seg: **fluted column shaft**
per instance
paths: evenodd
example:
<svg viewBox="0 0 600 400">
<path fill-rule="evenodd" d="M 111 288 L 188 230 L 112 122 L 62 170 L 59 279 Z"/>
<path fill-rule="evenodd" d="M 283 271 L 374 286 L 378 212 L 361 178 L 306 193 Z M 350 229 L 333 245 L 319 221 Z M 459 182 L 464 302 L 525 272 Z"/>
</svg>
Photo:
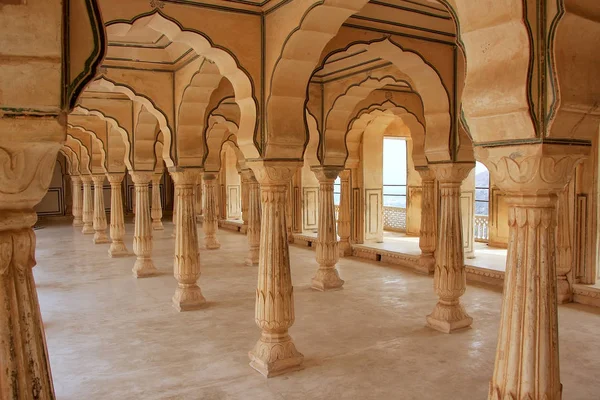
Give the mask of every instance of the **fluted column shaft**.
<svg viewBox="0 0 600 400">
<path fill-rule="evenodd" d="M 589 151 L 586 146 L 537 144 L 491 148 L 480 148 L 475 151 L 476 157 L 487 166 L 494 181 L 505 194 L 508 207 L 509 234 L 502 306 L 495 365 L 488 396 L 489 400 L 519 399 L 542 400 L 560 400 L 562 396 L 562 386 L 560 382 L 557 299 L 556 254 L 557 198 L 571 179 L 576 164 L 582 160 Z"/>
<path fill-rule="evenodd" d="M 246 260 L 246 264 L 250 266 L 259 264 L 261 222 L 261 201 L 260 186 L 253 172 L 249 171 L 250 176 L 248 179 L 247 187 L 248 193 L 248 220 L 247 235 L 249 247 L 249 251 Z"/>
<path fill-rule="evenodd" d="M 568 279 L 568 275 L 572 268 L 572 254 L 570 230 L 570 217 L 568 189 L 564 189 L 558 195 L 557 207 L 558 213 L 556 235 L 557 255 L 556 259 L 557 285 L 557 300 L 559 304 L 568 303 L 572 301 L 572 289 Z"/>
<path fill-rule="evenodd" d="M 340 201 L 337 225 L 339 240 L 339 254 L 343 257 L 352 255 L 352 250 L 350 242 L 351 226 L 350 190 L 351 192 L 350 181 L 350 170 L 344 170 L 339 173 L 340 179 Z"/>
<path fill-rule="evenodd" d="M 110 236 L 112 241 L 108 252 L 111 257 L 119 257 L 126 256 L 129 254 L 123 239 L 125 232 L 124 214 L 123 210 L 122 191 L 122 182 L 124 178 L 124 174 L 120 173 L 111 173 L 106 175 L 111 187 L 111 201 L 110 224 Z"/>
<path fill-rule="evenodd" d="M 257 179 L 261 186 L 261 202 L 262 208 L 259 264 L 258 271 L 258 283 L 256 294 L 255 321 L 262 331 L 261 337 L 249 354 L 251 361 L 250 365 L 262 374 L 269 377 L 299 368 L 303 360 L 303 356 L 296 349 L 288 330 L 294 323 L 294 305 L 286 222 L 286 191 L 293 173 L 301 164 L 296 163 L 253 161 L 250 166 L 254 171 Z"/>
<path fill-rule="evenodd" d="M 252 174 L 251 170 L 242 170 L 241 175 L 241 211 L 243 224 L 239 231 L 242 233 L 247 233 L 248 229 L 249 221 L 249 189 L 250 181 L 251 179 L 249 175 Z"/>
<path fill-rule="evenodd" d="M 217 238 L 218 220 L 217 190 L 217 183 L 216 174 L 212 173 L 204 173 L 203 177 L 204 185 L 204 193 L 205 197 L 204 206 L 204 214 L 203 227 L 205 238 L 205 247 L 208 249 L 220 249 L 220 243 Z"/>
<path fill-rule="evenodd" d="M 91 189 L 92 181 L 92 177 L 88 175 L 81 176 L 83 187 L 83 201 L 82 218 L 83 222 L 82 233 L 85 234 L 94 234 L 95 232 L 93 227 L 94 207 L 94 200 Z"/>
<path fill-rule="evenodd" d="M 72 213 L 74 218 L 73 221 L 73 226 L 78 227 L 83 227 L 82 211 L 83 213 L 83 203 L 81 183 L 82 181 L 80 176 L 76 175 L 71 175 L 72 187 Z"/>
<path fill-rule="evenodd" d="M 440 206 L 440 218 L 434 277 L 434 288 L 439 300 L 431 314 L 427 316 L 427 323 L 432 328 L 447 333 L 470 326 L 473 319 L 468 315 L 459 300 L 466 290 L 466 274 L 464 263 L 461 210 L 460 203 L 461 184 L 475 165 L 474 163 L 450 163 L 448 164 L 436 164 L 431 166 L 439 183 L 441 199 Z"/>
<path fill-rule="evenodd" d="M 135 196 L 136 202 L 135 225 L 133 243 L 133 248 L 137 258 L 132 271 L 135 277 L 140 278 L 155 275 L 157 270 L 151 257 L 153 245 L 152 230 L 150 213 L 149 190 L 149 185 L 153 172 L 146 172 L 132 171 L 130 174 L 135 185 Z"/>
<path fill-rule="evenodd" d="M 318 228 L 316 246 L 316 257 L 319 267 L 315 275 L 312 279 L 311 288 L 322 291 L 341 289 L 344 282 L 339 276 L 336 266 L 339 259 L 339 251 L 335 217 L 334 190 L 334 183 L 338 174 L 343 168 L 337 167 L 320 166 L 311 168 L 319 181 L 319 211 Z"/>
<path fill-rule="evenodd" d="M 173 201 L 172 221 L 173 225 L 172 237 L 176 237 L 176 232 L 177 216 L 178 200 L 177 196 L 174 196 Z"/>
<path fill-rule="evenodd" d="M 160 192 L 160 183 L 162 176 L 162 172 L 158 173 L 154 173 L 152 177 L 152 205 L 151 210 L 152 226 L 153 230 L 163 230 L 164 228 L 162 222 L 162 208 Z"/>
<path fill-rule="evenodd" d="M 103 185 L 105 179 L 105 175 L 95 175 L 92 177 L 94 184 L 94 207 L 93 226 L 95 233 L 93 240 L 94 244 L 99 244 L 110 243 L 107 233 L 107 222 L 104 201 Z"/>
<path fill-rule="evenodd" d="M 419 262 L 419 267 L 421 271 L 430 274 L 434 273 L 435 269 L 436 232 L 437 228 L 436 224 L 435 201 L 435 174 L 430 168 L 419 168 L 418 171 L 422 179 L 422 191 L 421 218 L 419 244 L 421 251 Z"/>
<path fill-rule="evenodd" d="M 177 216 L 174 263 L 174 276 L 179 284 L 172 299 L 174 307 L 179 311 L 185 311 L 197 309 L 205 305 L 206 301 L 197 282 L 200 276 L 200 266 L 195 208 L 196 210 L 195 188 L 201 172 L 195 169 L 185 169 L 184 171 L 172 172 L 171 175 L 175 183 L 175 194 L 178 199 L 177 204 Z"/>
</svg>

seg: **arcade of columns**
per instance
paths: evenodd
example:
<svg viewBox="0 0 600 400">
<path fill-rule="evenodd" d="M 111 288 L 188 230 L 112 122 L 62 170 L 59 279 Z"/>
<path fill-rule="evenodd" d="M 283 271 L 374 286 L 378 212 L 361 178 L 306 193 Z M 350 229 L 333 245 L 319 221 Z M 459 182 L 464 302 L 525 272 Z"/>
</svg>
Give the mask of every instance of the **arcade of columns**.
<svg viewBox="0 0 600 400">
<path fill-rule="evenodd" d="M 437 303 L 425 318 L 430 328 L 449 333 L 474 323 L 461 299 L 466 289 L 459 188 L 478 160 L 485 164 L 507 204 L 508 246 L 502 310 L 495 365 L 488 399 L 562 399 L 558 352 L 557 300 L 566 301 L 570 295 L 570 224 L 573 204 L 565 190 L 568 186 L 590 198 L 578 215 L 594 221 L 595 153 L 598 129 L 600 85 L 591 72 L 600 55 L 593 47 L 600 35 L 600 13 L 593 2 L 532 0 L 523 3 L 505 0 L 470 2 L 456 0 L 371 2 L 364 0 L 329 1 L 204 2 L 88 0 L 47 0 L 0 0 L 0 83 L 0 330 L 0 399 L 51 399 L 55 397 L 32 269 L 35 265 L 34 206 L 45 196 L 59 151 L 68 160 L 73 188 L 73 222 L 98 245 L 106 244 L 110 257 L 126 256 L 122 186 L 127 171 L 135 187 L 135 209 L 132 269 L 135 278 L 152 277 L 157 272 L 152 259 L 152 229 L 162 229 L 159 184 L 165 166 L 175 185 L 173 217 L 175 231 L 173 307 L 181 312 L 206 306 L 199 281 L 201 266 L 197 227 L 200 197 L 206 251 L 218 250 L 218 179 L 222 179 L 223 153 L 233 153 L 242 176 L 242 210 L 248 242 L 247 265 L 258 265 L 255 320 L 262 333 L 249 354 L 251 366 L 267 378 L 300 368 L 304 358 L 287 331 L 294 324 L 294 300 L 288 243 L 294 217 L 292 183 L 311 172 L 318 183 L 317 269 L 310 285 L 318 291 L 342 289 L 344 282 L 336 267 L 339 257 L 350 255 L 352 242 L 369 239 L 360 205 L 371 192 L 369 186 L 383 133 L 411 138 L 411 161 L 421 180 L 420 269 L 433 275 Z M 342 184 L 339 223 L 335 224 L 333 182 L 340 175 Z M 106 178 L 111 186 L 110 225 L 106 217 L 102 187 Z M 582 267 L 584 281 L 595 278 L 590 265 Z M 581 248 L 591 252 L 593 231 Z"/>
</svg>

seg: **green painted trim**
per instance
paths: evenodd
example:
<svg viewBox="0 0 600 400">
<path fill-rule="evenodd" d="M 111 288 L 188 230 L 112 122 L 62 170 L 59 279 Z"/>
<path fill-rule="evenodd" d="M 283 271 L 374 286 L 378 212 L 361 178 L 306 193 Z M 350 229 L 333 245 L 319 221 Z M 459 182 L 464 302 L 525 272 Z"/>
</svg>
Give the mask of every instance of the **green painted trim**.
<svg viewBox="0 0 600 400">
<path fill-rule="evenodd" d="M 133 60 L 124 58 L 112 57 L 107 57 L 106 56 L 105 61 L 124 61 L 129 62 L 140 63 L 160 65 L 165 65 L 172 66 L 176 64 L 193 51 L 194 50 L 190 48 L 181 55 L 175 60 L 171 62 L 153 61 L 137 60 Z"/>
<path fill-rule="evenodd" d="M 392 8 L 409 12 L 425 15 L 430 17 L 444 19 L 449 20 L 453 18 L 449 15 L 442 15 L 409 7 L 404 6 L 397 4 L 392 3 L 388 3 L 377 0 L 370 0 L 369 3 L 372 4 L 384 7 Z M 447 13 L 447 11 L 443 10 L 437 10 L 441 12 Z M 428 6 L 422 5 L 425 7 L 430 7 Z M 409 0 L 408 3 L 412 3 Z"/>
<path fill-rule="evenodd" d="M 166 35 L 162 34 L 157 40 L 150 44 L 138 43 L 116 42 L 108 42 L 108 46 L 121 47 L 136 48 L 159 49 L 165 49 L 170 46 L 174 42 L 168 41 L 170 42 L 164 45 L 158 46 L 157 45 Z"/>
<path fill-rule="evenodd" d="M 0 111 L 4 112 L 3 118 L 8 118 L 21 116 L 36 117 L 58 117 L 62 114 L 56 111 L 38 110 L 40 109 L 21 107 L 8 107 L 0 106 Z"/>
<path fill-rule="evenodd" d="M 237 8 L 213 4 L 203 3 L 187 0 L 162 0 L 166 3 L 170 3 L 180 5 L 191 6 L 195 7 L 211 9 L 215 9 L 220 11 L 229 12 L 239 13 L 253 15 L 261 15 L 263 11 L 256 11 Z M 232 3 L 235 1 L 231 1 Z"/>
<path fill-rule="evenodd" d="M 413 35 L 395 31 L 370 27 L 348 23 L 345 23 L 341 25 L 345 27 L 361 30 L 365 30 L 385 34 L 392 35 L 409 38 L 417 40 L 425 41 L 442 44 L 450 46 L 454 46 L 455 42 L 446 41 L 437 39 L 429 38 L 422 36 Z"/>
</svg>

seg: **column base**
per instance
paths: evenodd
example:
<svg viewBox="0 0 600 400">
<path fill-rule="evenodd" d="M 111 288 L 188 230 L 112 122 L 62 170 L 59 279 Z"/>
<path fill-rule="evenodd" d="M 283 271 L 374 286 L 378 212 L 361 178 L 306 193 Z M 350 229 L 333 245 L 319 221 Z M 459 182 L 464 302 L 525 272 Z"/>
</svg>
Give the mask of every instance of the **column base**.
<svg viewBox="0 0 600 400">
<path fill-rule="evenodd" d="M 164 230 L 164 225 L 163 227 L 162 221 L 158 220 L 159 221 L 153 221 L 152 224 L 152 229 L 155 230 Z"/>
<path fill-rule="evenodd" d="M 431 314 L 427 316 L 427 325 L 433 329 L 437 330 L 444 333 L 450 333 L 460 329 L 468 328 L 472 323 L 473 319 L 468 315 L 458 300 L 454 303 L 439 300 Z"/>
<path fill-rule="evenodd" d="M 129 255 L 129 253 L 124 243 L 125 242 L 117 242 L 113 241 L 108 251 L 109 255 L 113 258 L 120 257 L 125 257 Z"/>
<path fill-rule="evenodd" d="M 138 257 L 136 261 L 132 270 L 133 274 L 136 278 L 143 278 L 152 276 L 157 275 L 158 271 L 154 265 L 153 260 L 149 258 L 142 258 Z"/>
<path fill-rule="evenodd" d="M 90 225 L 84 223 L 82 230 L 82 233 L 87 235 L 88 234 L 95 234 L 95 230 L 93 228 L 92 224 L 88 224 Z"/>
<path fill-rule="evenodd" d="M 421 254 L 418 264 L 418 270 L 423 273 L 426 274 L 430 275 L 434 274 L 435 268 L 435 259 L 433 255 L 429 254 Z"/>
<path fill-rule="evenodd" d="M 77 219 L 73 220 L 72 226 L 77 227 L 83 227 L 84 224 L 82 220 L 78 220 Z"/>
<path fill-rule="evenodd" d="M 559 275 L 557 282 L 557 304 L 563 304 L 572 302 L 572 293 L 571 288 L 567 280 L 563 279 Z"/>
<path fill-rule="evenodd" d="M 176 236 L 176 227 L 174 227 L 174 229 L 171 235 L 172 238 L 175 238 Z"/>
<path fill-rule="evenodd" d="M 338 245 L 339 249 L 339 255 L 342 257 L 347 257 L 352 255 L 352 248 L 349 242 L 347 241 L 340 241 Z"/>
<path fill-rule="evenodd" d="M 245 265 L 248 266 L 257 266 L 259 261 L 258 259 L 255 259 L 248 257 L 245 260 Z"/>
<path fill-rule="evenodd" d="M 95 231 L 93 242 L 95 244 L 102 244 L 111 243 L 111 241 L 107 235 L 105 231 Z"/>
<path fill-rule="evenodd" d="M 239 232 L 243 234 L 246 234 L 248 229 L 248 226 L 246 225 L 242 225 Z"/>
<path fill-rule="evenodd" d="M 220 242 L 215 238 L 205 238 L 205 248 L 211 250 L 219 249 L 221 246 Z"/>
<path fill-rule="evenodd" d="M 206 300 L 202 294 L 201 290 L 197 284 L 180 284 L 178 286 L 172 299 L 173 307 L 179 312 L 195 310 L 202 308 L 206 306 Z"/>
<path fill-rule="evenodd" d="M 291 338 L 287 332 L 282 334 L 271 334 L 263 332 L 261 337 L 254 347 L 249 353 L 250 362 L 250 366 L 267 378 L 302 369 L 302 365 L 304 357 L 296 348 Z"/>
<path fill-rule="evenodd" d="M 312 279 L 311 288 L 317 290 L 322 291 L 341 290 L 345 281 L 340 278 L 337 270 L 334 266 L 333 268 L 318 268 L 316 275 Z"/>
</svg>

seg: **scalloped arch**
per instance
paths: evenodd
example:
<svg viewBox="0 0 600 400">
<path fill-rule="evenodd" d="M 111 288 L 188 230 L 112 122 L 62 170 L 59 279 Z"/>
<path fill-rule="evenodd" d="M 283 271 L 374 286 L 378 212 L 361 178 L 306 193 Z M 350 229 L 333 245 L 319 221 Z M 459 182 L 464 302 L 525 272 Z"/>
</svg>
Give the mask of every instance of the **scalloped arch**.
<svg viewBox="0 0 600 400">
<path fill-rule="evenodd" d="M 206 137 L 207 141 L 207 155 L 204 164 L 205 171 L 213 172 L 217 172 L 220 170 L 221 162 L 221 151 L 223 142 L 233 135 L 237 141 L 238 126 L 233 122 L 219 115 L 212 115 L 209 120 L 209 124 Z"/>
<path fill-rule="evenodd" d="M 94 131 L 88 129 L 82 126 L 74 125 L 68 123 L 67 126 L 68 128 L 78 130 L 90 136 L 99 149 L 100 157 L 100 162 L 103 172 L 107 172 L 107 153 L 103 142 Z M 92 148 L 92 158 L 94 155 L 94 148 Z"/>
</svg>

